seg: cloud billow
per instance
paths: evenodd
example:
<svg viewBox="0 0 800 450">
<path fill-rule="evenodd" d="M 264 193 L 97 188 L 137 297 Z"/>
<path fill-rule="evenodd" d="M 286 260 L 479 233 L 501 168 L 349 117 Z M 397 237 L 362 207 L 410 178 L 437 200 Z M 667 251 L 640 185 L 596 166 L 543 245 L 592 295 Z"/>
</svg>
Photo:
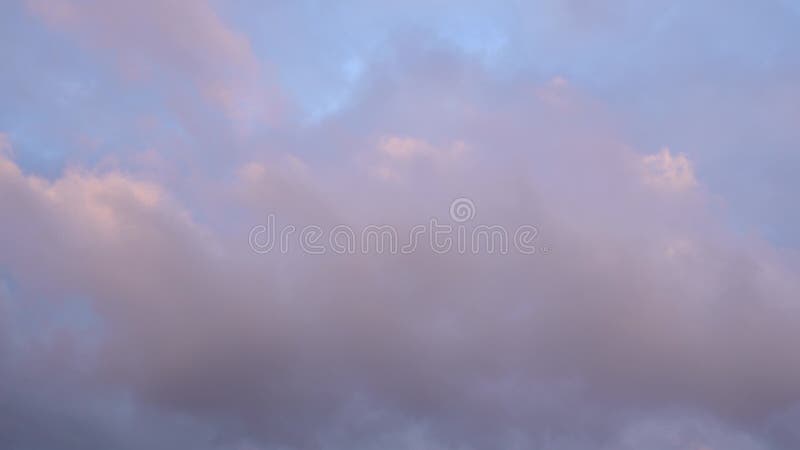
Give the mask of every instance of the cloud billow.
<svg viewBox="0 0 800 450">
<path fill-rule="evenodd" d="M 89 1 L 29 1 L 29 13 L 95 52 L 129 58 L 170 75 L 143 83 L 187 81 L 194 94 L 164 103 L 177 109 L 193 104 L 224 111 L 228 121 L 219 124 L 236 144 L 220 166 L 188 165 L 184 154 L 158 147 L 159 165 L 133 164 L 124 155 L 104 164 L 72 163 L 53 179 L 42 178 L 17 161 L 18 133 L 3 134 L 0 140 L 0 204 L 4 210 L 0 245 L 0 380 L 0 447 L 17 448 L 381 449 L 422 448 L 447 449 L 788 449 L 800 442 L 795 425 L 800 419 L 799 284 L 797 255 L 755 235 L 733 232 L 688 150 L 666 141 L 642 148 L 614 118 L 614 107 L 566 77 L 498 76 L 485 61 L 446 43 L 422 45 L 411 30 L 388 39 L 383 57 L 372 60 L 346 104 L 317 123 L 297 119 L 256 55 L 255 47 L 207 3 L 170 2 L 166 11 L 147 1 L 115 27 L 102 26 Z M 382 223 L 406 231 L 434 216 L 473 226 L 494 224 L 509 230 L 535 224 L 537 249 L 546 246 L 548 253 L 370 252 L 313 255 L 299 249 L 254 253 L 249 236 L 271 214 L 288 224 L 313 224 L 328 231 L 343 223 L 355 230 Z M 565 1 L 582 12 L 574 22 L 592 29 L 614 19 L 613 9 L 593 26 L 590 9 Z M 193 149 L 196 159 L 221 157 L 219 147 L 200 144 Z M 134 41 L 144 23 L 164 39 Z M 187 146 L 188 125 L 167 141 Z M 258 107 L 241 114 L 242 98 L 258 98 Z M 231 88 L 221 101 L 211 86 Z M 187 20 L 174 28 L 171 13 Z M 216 65 L 226 60 L 231 74 Z"/>
</svg>

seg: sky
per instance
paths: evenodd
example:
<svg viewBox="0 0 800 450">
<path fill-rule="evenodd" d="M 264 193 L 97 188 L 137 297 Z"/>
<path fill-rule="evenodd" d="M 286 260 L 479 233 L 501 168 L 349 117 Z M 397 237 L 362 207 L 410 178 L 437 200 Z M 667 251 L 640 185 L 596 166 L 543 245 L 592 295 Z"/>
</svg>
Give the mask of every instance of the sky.
<svg viewBox="0 0 800 450">
<path fill-rule="evenodd" d="M 800 214 L 795 197 L 800 187 L 800 2 L 796 0 L 558 0 L 500 1 L 4 0 L 0 4 L 0 446 L 10 450 L 137 449 L 260 450 L 788 450 L 800 447 Z"/>
</svg>

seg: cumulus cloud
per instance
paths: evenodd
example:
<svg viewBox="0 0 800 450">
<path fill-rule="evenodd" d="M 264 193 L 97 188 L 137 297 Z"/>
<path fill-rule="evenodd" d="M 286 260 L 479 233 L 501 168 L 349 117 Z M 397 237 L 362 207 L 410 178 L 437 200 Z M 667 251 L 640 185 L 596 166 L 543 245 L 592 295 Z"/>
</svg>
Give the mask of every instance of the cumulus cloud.
<svg viewBox="0 0 800 450">
<path fill-rule="evenodd" d="M 658 189 L 669 191 L 682 191 L 690 189 L 697 185 L 692 166 L 686 155 L 680 154 L 673 156 L 669 148 L 665 147 L 656 154 L 643 156 L 642 161 L 645 182 L 650 185 Z"/>
<path fill-rule="evenodd" d="M 187 103 L 186 96 L 199 95 L 221 112 L 240 129 L 252 131 L 253 127 L 273 125 L 282 113 L 281 96 L 275 84 L 274 76 L 254 54 L 248 38 L 230 27 L 206 1 L 185 1 L 181 0 L 129 2 L 123 1 L 63 0 L 27 0 L 27 5 L 31 11 L 56 29 L 76 35 L 92 47 L 105 50 L 116 62 L 127 78 L 136 80 L 167 76 L 173 78 L 174 101 Z M 187 81 L 194 87 L 194 92 L 181 93 Z M 185 108 L 194 107 L 190 103 Z"/>
<path fill-rule="evenodd" d="M 731 429 L 714 438 L 713 425 L 702 425 L 697 445 L 731 440 L 743 448 L 758 448 L 757 429 L 800 397 L 800 361 L 793 350 L 798 322 L 796 267 L 758 240 L 739 240 L 710 219 L 702 201 L 675 203 L 649 190 L 626 162 L 636 156 L 615 133 L 538 98 L 535 87 L 528 98 L 481 108 L 481 113 L 453 123 L 449 142 L 469 142 L 470 158 L 462 168 L 423 182 L 424 167 L 407 167 L 415 185 L 388 188 L 362 171 L 357 160 L 326 169 L 288 157 L 245 164 L 233 184 L 218 185 L 239 212 L 233 228 L 208 229 L 160 187 L 122 174 L 70 170 L 53 182 L 24 174 L 10 159 L 1 160 L 0 198 L 16 212 L 4 226 L 2 261 L 13 277 L 49 295 L 90 298 L 91 314 L 101 324 L 89 376 L 111 389 L 129 392 L 141 408 L 190 416 L 215 437 L 208 446 L 362 448 L 423 445 L 435 448 L 486 448 L 549 445 L 560 449 L 618 447 L 663 439 L 635 423 L 644 415 L 656 417 L 675 408 L 714 417 Z M 323 225 L 385 220 L 400 225 L 446 216 L 450 199 L 466 189 L 477 206 L 479 221 L 500 224 L 535 223 L 552 252 L 546 255 L 400 255 L 254 255 L 247 246 L 247 230 L 272 210 L 282 220 Z M 441 150 L 421 138 L 383 138 L 377 152 L 392 162 L 448 154 L 466 143 Z M 438 92 L 442 103 L 452 96 L 477 111 L 480 76 L 470 83 Z M 655 161 L 668 183 L 685 181 L 683 160 L 664 153 Z M 411 135 L 424 136 L 426 121 L 400 114 Z M 365 99 L 351 114 L 370 114 L 371 100 Z M 375 121 L 365 135 L 379 135 L 384 123 Z M 574 172 L 580 183 L 551 175 Z M 318 128 L 321 141 L 335 127 Z M 363 141 L 374 153 L 374 139 Z M 591 103 L 579 110 L 590 115 Z"/>
<path fill-rule="evenodd" d="M 715 449 L 754 450 L 796 447 L 800 376 L 799 262 L 795 252 L 729 229 L 686 155 L 637 148 L 605 104 L 563 77 L 501 77 L 467 55 L 400 36 L 389 57 L 370 61 L 357 92 L 341 110 L 314 123 L 283 123 L 281 129 L 238 137 L 236 162 L 204 177 L 191 170 L 173 172 L 167 183 L 120 168 L 70 166 L 51 178 L 41 177 L 6 152 L 0 156 L 0 314 L 0 446 L 15 448 L 190 448 L 222 450 L 359 449 Z M 30 7 L 49 24 L 106 47 L 117 57 L 189 82 L 206 101 L 226 107 L 250 99 L 249 86 L 267 90 L 247 39 L 232 30 L 206 2 L 138 4 L 31 0 Z M 437 254 L 422 248 L 408 255 L 356 254 L 254 253 L 248 244 L 249 231 L 273 213 L 280 225 L 332 227 L 388 224 L 405 231 L 434 217 L 448 223 L 451 201 L 468 197 L 477 210 L 468 225 L 493 224 L 511 229 L 526 223 L 537 227 L 536 254 Z M 198 159 L 222 151 L 199 146 Z M 583 15 L 592 7 L 571 2 Z M 154 149 L 147 160 L 161 160 Z"/>
<path fill-rule="evenodd" d="M 458 161 L 467 151 L 465 142 L 457 141 L 445 147 L 437 147 L 426 141 L 409 137 L 383 136 L 377 145 L 378 153 L 377 157 L 368 156 L 364 159 L 374 159 L 369 169 L 370 173 L 377 178 L 387 181 L 403 181 L 403 173 L 416 163 L 422 162 L 434 165 L 439 168 L 446 170 L 447 166 Z"/>
</svg>

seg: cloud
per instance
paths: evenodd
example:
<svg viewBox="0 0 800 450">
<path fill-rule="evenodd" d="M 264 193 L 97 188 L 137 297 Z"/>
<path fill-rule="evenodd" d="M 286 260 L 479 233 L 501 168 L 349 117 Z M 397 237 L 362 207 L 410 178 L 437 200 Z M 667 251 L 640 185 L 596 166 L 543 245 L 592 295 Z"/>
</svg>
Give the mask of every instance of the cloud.
<svg viewBox="0 0 800 450">
<path fill-rule="evenodd" d="M 679 154 L 673 157 L 669 148 L 663 148 L 659 153 L 652 155 L 647 155 L 642 157 L 642 164 L 644 171 L 644 181 L 655 188 L 662 190 L 678 192 L 687 190 L 696 186 L 697 182 L 690 162 L 685 154 Z"/>
<path fill-rule="evenodd" d="M 267 126 L 279 120 L 282 113 L 281 94 L 269 72 L 254 54 L 247 37 L 229 27 L 206 1 L 187 1 L 179 0 L 138 2 L 81 0 L 28 0 L 27 4 L 30 10 L 50 26 L 76 36 L 91 47 L 101 49 L 112 57 L 128 79 L 173 77 L 171 89 L 176 101 L 186 102 L 181 93 L 187 79 L 195 90 L 187 95 L 198 95 L 219 111 L 240 129 L 250 131 L 256 126 Z"/>
<path fill-rule="evenodd" d="M 274 105 L 272 83 L 248 42 L 205 2 L 138 3 L 30 0 L 29 7 L 50 26 L 74 36 L 119 63 L 125 73 L 187 109 L 210 104 L 234 121 L 253 119 L 255 133 L 236 136 L 231 149 L 205 143 L 194 148 L 198 161 L 219 154 L 231 159 L 201 175 L 191 166 L 156 181 L 121 167 L 71 166 L 48 179 L 30 172 L 7 152 L 0 156 L 0 281 L 0 436 L 0 448 L 376 449 L 411 448 L 456 449 L 739 449 L 795 448 L 800 379 L 797 255 L 756 237 L 732 232 L 721 218 L 688 156 L 666 150 L 645 157 L 609 105 L 586 90 L 572 73 L 552 78 L 591 36 L 543 40 L 511 29 L 507 51 L 527 42 L 567 51 L 546 57 L 541 72 L 502 73 L 434 39 L 436 33 L 406 29 L 382 43 L 382 57 L 368 58 L 348 101 L 314 124 L 279 123 L 263 117 Z M 273 212 L 280 224 L 320 226 L 390 224 L 403 231 L 433 217 L 446 221 L 452 199 L 467 196 L 477 208 L 473 224 L 537 225 L 537 255 L 438 255 L 423 249 L 410 255 L 254 254 L 247 243 L 249 230 Z M 569 3 L 579 24 L 611 31 L 621 19 L 627 35 L 643 36 L 618 1 L 606 8 Z M 181 130 L 195 140 L 226 125 L 203 119 L 200 127 Z M 174 149 L 166 139 L 162 151 L 141 155 L 148 165 Z M 540 15 L 518 14 L 522 29 Z"/>
<path fill-rule="evenodd" d="M 681 417 L 703 413 L 726 425 L 718 438 L 713 424 L 702 425 L 698 445 L 734 441 L 744 449 L 758 448 L 760 426 L 800 399 L 800 363 L 794 350 L 800 316 L 794 300 L 798 291 L 795 264 L 762 242 L 729 234 L 700 201 L 675 202 L 649 189 L 627 162 L 638 157 L 614 131 L 598 124 L 595 104 L 577 100 L 568 112 L 538 97 L 537 86 L 526 86 L 527 97 L 512 96 L 501 104 L 483 103 L 486 80 L 468 66 L 445 68 L 465 75 L 463 84 L 424 92 L 409 88 L 432 82 L 424 77 L 391 86 L 407 93 L 386 101 L 379 79 L 374 81 L 385 115 L 374 118 L 375 99 L 368 96 L 337 120 L 363 123 L 357 141 L 393 163 L 450 156 L 451 150 L 469 146 L 471 156 L 458 168 L 430 178 L 425 165 L 404 168 L 413 185 L 389 187 L 362 171 L 356 157 L 323 166 L 283 155 L 245 164 L 233 182 L 220 179 L 206 190 L 219 192 L 231 203 L 224 209 L 209 201 L 206 211 L 236 211 L 231 224 L 213 228 L 199 221 L 164 188 L 120 172 L 102 173 L 73 169 L 51 182 L 23 173 L 11 160 L 2 159 L 0 199 L 16 213 L 4 226 L 0 262 L 11 276 L 39 296 L 88 298 L 99 325 L 89 371 L 76 380 L 97 380 L 104 389 L 126 392 L 136 408 L 136 424 L 163 434 L 152 423 L 160 414 L 187 416 L 210 436 L 207 447 L 361 448 L 424 445 L 435 448 L 528 448 L 551 443 L 554 448 L 617 448 L 627 442 L 657 442 L 662 437 L 638 430 L 637 421 L 679 408 Z M 550 254 L 464 257 L 420 252 L 410 255 L 254 255 L 247 247 L 247 231 L 273 210 L 283 222 L 326 226 L 388 221 L 399 226 L 446 216 L 451 199 L 466 192 L 475 202 L 480 223 L 536 223 Z M 431 130 L 429 120 L 403 107 L 418 101 L 441 105 L 457 100 L 468 113 Z M 663 153 L 656 157 L 656 176 L 683 183 L 689 161 Z M 343 125 L 329 122 L 307 131 L 341 155 L 360 153 L 335 137 Z M 30 352 L 28 365 L 36 366 L 49 352 Z M 459 143 L 436 148 L 434 141 Z"/>
<path fill-rule="evenodd" d="M 435 146 L 428 142 L 410 137 L 384 136 L 379 139 L 377 158 L 371 156 L 360 156 L 366 159 L 378 159 L 370 164 L 369 172 L 377 178 L 387 181 L 402 181 L 407 170 L 416 163 L 422 162 L 433 165 L 441 170 L 446 170 L 448 166 L 453 164 L 463 157 L 467 150 L 465 142 L 458 141 L 441 148 Z"/>
</svg>

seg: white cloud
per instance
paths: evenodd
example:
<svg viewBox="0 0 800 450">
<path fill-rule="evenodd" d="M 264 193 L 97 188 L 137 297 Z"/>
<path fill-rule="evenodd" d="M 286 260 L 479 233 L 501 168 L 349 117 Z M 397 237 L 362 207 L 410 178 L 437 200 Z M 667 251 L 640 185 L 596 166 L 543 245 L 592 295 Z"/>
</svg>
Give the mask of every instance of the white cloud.
<svg viewBox="0 0 800 450">
<path fill-rule="evenodd" d="M 643 171 L 644 182 L 657 189 L 665 191 L 678 192 L 689 190 L 695 187 L 697 183 L 691 163 L 684 153 L 673 156 L 669 148 L 665 147 L 656 154 L 643 156 L 641 160 Z"/>
</svg>

